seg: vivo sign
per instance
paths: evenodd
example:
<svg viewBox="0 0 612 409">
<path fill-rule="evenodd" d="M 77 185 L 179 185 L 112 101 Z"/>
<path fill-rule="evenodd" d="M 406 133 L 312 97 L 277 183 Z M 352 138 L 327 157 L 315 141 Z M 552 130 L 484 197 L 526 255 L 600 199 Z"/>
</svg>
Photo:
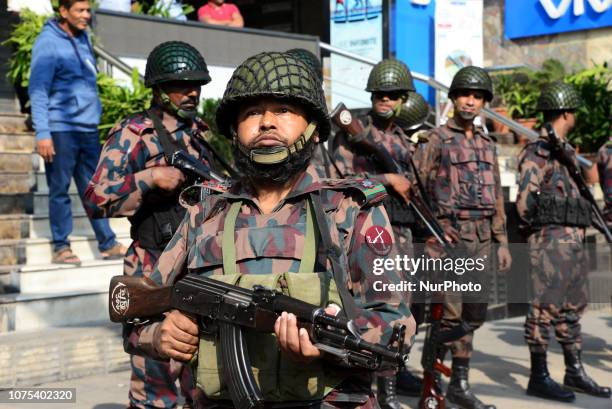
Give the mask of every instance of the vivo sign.
<svg viewBox="0 0 612 409">
<path fill-rule="evenodd" d="M 593 29 L 612 26 L 612 0 L 506 0 L 505 5 L 505 35 L 509 39 L 573 31 Z"/>
<path fill-rule="evenodd" d="M 558 19 L 566 13 L 573 3 L 573 12 L 574 16 L 582 16 L 585 12 L 585 0 L 562 0 L 557 7 L 552 0 L 540 0 L 541 5 L 551 19 Z M 604 13 L 609 9 L 612 3 L 612 0 L 587 0 L 588 3 L 596 13 Z"/>
</svg>

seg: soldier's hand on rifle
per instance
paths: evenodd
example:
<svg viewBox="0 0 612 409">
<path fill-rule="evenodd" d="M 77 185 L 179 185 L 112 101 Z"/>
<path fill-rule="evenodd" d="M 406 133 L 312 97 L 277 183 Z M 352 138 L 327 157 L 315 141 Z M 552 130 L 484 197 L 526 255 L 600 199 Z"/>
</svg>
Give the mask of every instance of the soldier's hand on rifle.
<svg viewBox="0 0 612 409">
<path fill-rule="evenodd" d="M 461 240 L 459 233 L 456 229 L 449 224 L 445 224 L 444 226 L 443 224 L 445 235 L 446 240 L 455 243 L 459 243 Z"/>
<path fill-rule="evenodd" d="M 410 200 L 410 191 L 412 184 L 407 178 L 402 175 L 398 174 L 389 173 L 384 175 L 388 185 L 400 195 L 404 200 L 407 204 Z"/>
<path fill-rule="evenodd" d="M 499 246 L 497 253 L 498 263 L 498 267 L 499 271 L 503 273 L 507 272 L 510 268 L 512 263 L 512 258 L 508 248 L 504 246 Z"/>
<path fill-rule="evenodd" d="M 174 310 L 167 314 L 163 322 L 157 327 L 153 336 L 153 344 L 156 351 L 164 358 L 171 358 L 178 361 L 190 361 L 197 350 L 199 343 L 199 330 L 197 325 L 195 319 L 177 310 Z"/>
<path fill-rule="evenodd" d="M 185 182 L 185 177 L 181 171 L 173 167 L 167 166 L 161 166 L 152 168 L 152 175 L 154 186 L 160 189 L 167 191 L 174 191 L 181 185 Z"/>
<path fill-rule="evenodd" d="M 50 139 L 45 139 L 37 141 L 36 146 L 37 153 L 42 156 L 45 162 L 51 163 L 55 154 L 53 140 L 49 138 Z"/>
<path fill-rule="evenodd" d="M 283 312 L 276 322 L 274 328 L 281 351 L 291 359 L 297 362 L 309 363 L 321 356 L 320 350 L 313 345 L 309 337 L 307 330 L 303 328 L 298 328 L 297 323 L 297 318 L 292 314 Z M 326 314 L 335 315 L 338 313 L 338 309 L 332 306 L 325 308 Z"/>
</svg>

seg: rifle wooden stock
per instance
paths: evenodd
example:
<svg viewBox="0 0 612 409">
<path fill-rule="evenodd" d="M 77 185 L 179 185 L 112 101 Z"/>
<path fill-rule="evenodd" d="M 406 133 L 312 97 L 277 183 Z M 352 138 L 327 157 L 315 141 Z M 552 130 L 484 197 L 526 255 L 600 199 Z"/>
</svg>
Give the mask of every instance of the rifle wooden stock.
<svg viewBox="0 0 612 409">
<path fill-rule="evenodd" d="M 169 286 L 165 287 L 161 287 L 147 277 L 120 276 L 116 276 L 111 279 L 109 290 L 109 314 L 112 322 L 123 322 L 127 319 L 141 318 L 158 316 L 172 308 L 171 301 L 173 287 Z"/>
<path fill-rule="evenodd" d="M 333 122 L 350 135 L 348 136 L 354 137 L 363 134 L 365 128 L 363 124 L 359 119 L 354 117 L 345 105 L 341 101 L 336 107 L 330 114 L 330 116 Z"/>
</svg>

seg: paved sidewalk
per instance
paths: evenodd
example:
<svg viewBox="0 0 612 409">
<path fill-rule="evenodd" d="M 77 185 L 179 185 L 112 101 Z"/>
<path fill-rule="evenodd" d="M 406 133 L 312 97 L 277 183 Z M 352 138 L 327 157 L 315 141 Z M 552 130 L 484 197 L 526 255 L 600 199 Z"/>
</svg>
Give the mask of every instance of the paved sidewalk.
<svg viewBox="0 0 612 409">
<path fill-rule="evenodd" d="M 523 409 L 529 408 L 542 409 L 573 408 L 606 409 L 612 408 L 612 400 L 592 397 L 578 394 L 576 402 L 569 404 L 558 403 L 526 396 L 525 392 L 529 371 L 529 353 L 523 341 L 523 317 L 486 323 L 477 333 L 475 339 L 475 351 L 470 380 L 475 391 L 485 402 L 496 404 L 498 409 L 510 408 Z M 127 398 L 129 372 L 122 371 L 109 374 L 85 377 L 78 379 L 41 385 L 45 387 L 67 387 L 76 388 L 77 404 L 0 404 L 0 409 L 40 409 L 44 408 L 79 409 L 124 409 Z M 612 385 L 612 316 L 609 309 L 587 313 L 583 320 L 584 348 L 583 356 L 589 374 L 601 384 Z M 559 347 L 554 341 L 549 356 L 549 370 L 556 381 L 563 381 L 563 358 Z M 411 368 L 419 368 L 423 332 L 417 338 L 417 344 L 411 355 Z M 401 398 L 405 408 L 416 408 L 418 399 L 414 398 Z"/>
</svg>

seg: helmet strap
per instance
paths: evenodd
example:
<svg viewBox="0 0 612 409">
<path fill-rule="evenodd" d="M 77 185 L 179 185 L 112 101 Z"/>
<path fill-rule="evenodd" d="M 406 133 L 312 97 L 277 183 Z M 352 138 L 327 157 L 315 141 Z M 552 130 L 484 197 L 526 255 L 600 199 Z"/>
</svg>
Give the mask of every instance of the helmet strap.
<svg viewBox="0 0 612 409">
<path fill-rule="evenodd" d="M 157 87 L 162 104 L 172 112 L 182 119 L 191 120 L 195 119 L 197 115 L 197 109 L 191 110 L 185 110 L 180 108 L 172 102 L 170 98 L 161 87 Z"/>
<path fill-rule="evenodd" d="M 263 165 L 271 165 L 283 163 L 289 160 L 291 156 L 295 155 L 306 147 L 307 143 L 312 137 L 317 127 L 317 122 L 310 122 L 305 130 L 296 142 L 288 147 L 282 146 L 267 147 L 263 148 L 248 149 L 238 142 L 236 135 L 234 134 L 234 142 L 238 147 L 240 151 L 248 157 L 255 163 Z"/>
</svg>

